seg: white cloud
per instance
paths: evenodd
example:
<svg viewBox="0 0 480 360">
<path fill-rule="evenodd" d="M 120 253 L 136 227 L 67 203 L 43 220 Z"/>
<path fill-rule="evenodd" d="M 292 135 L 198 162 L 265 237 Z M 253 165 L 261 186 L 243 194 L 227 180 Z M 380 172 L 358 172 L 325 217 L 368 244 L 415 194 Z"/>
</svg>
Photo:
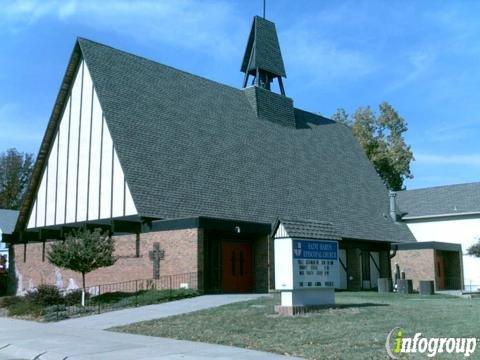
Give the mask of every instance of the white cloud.
<svg viewBox="0 0 480 360">
<path fill-rule="evenodd" d="M 397 76 L 395 79 L 386 89 L 387 92 L 393 91 L 397 90 L 418 80 L 421 76 L 426 74 L 431 67 L 436 57 L 436 51 L 433 49 L 414 49 L 410 54 L 406 56 L 406 69 L 401 76 Z"/>
<path fill-rule="evenodd" d="M 7 4 L 0 14 L 0 24 L 14 32 L 34 24 L 42 19 L 75 23 L 92 28 L 111 31 L 147 44 L 156 44 L 160 42 L 200 50 L 211 51 L 218 56 L 224 56 L 236 51 L 237 42 L 225 37 L 226 30 L 241 27 L 246 27 L 247 19 L 239 19 L 235 15 L 235 9 L 232 3 L 224 0 L 204 1 L 182 0 L 143 0 L 139 1 L 119 0 L 107 0 L 101 1 L 85 0 L 81 1 L 73 0 L 18 0 Z M 246 35 L 242 33 L 242 44 Z"/>
<path fill-rule="evenodd" d="M 476 154 L 445 155 L 420 153 L 415 155 L 416 163 L 428 165 L 444 165 L 467 166 L 471 166 L 480 167 L 480 153 Z"/>
<path fill-rule="evenodd" d="M 27 26 L 32 24 L 44 17 L 52 15 L 57 16 L 61 16 L 69 13 L 68 9 L 72 7 L 75 3 L 75 1 L 69 0 L 64 1 L 52 0 L 41 1 L 39 0 L 16 0 L 5 3 L 7 4 L 2 4 L 3 8 L 0 14 L 0 23 L 11 26 L 11 29 L 18 29 L 22 26 Z"/>
<path fill-rule="evenodd" d="M 371 73 L 376 67 L 376 63 L 366 52 L 362 52 L 352 48 L 338 46 L 335 41 L 325 37 L 321 37 L 319 32 L 315 30 L 310 30 L 302 26 L 291 28 L 287 31 L 280 34 L 284 56 L 283 56 L 287 63 L 287 72 L 295 73 L 295 76 L 304 76 L 310 78 L 313 84 L 320 82 L 323 83 L 341 79 L 346 79 L 353 81 Z"/>
<path fill-rule="evenodd" d="M 445 121 L 437 123 L 431 128 L 426 131 L 425 132 L 421 140 L 424 141 L 427 139 L 432 142 L 449 142 L 455 140 L 461 140 L 471 138 L 474 136 L 480 122 L 479 120 L 466 120 L 464 121 L 458 120 L 454 121 Z"/>
</svg>

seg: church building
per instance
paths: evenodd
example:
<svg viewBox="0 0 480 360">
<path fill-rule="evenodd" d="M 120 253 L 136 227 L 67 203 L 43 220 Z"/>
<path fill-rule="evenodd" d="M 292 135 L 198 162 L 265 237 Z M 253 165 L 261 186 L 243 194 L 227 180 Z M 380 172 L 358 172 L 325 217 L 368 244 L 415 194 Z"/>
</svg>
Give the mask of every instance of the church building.
<svg viewBox="0 0 480 360">
<path fill-rule="evenodd" d="M 244 74 L 244 81 L 235 88 L 85 39 L 76 40 L 40 149 L 14 234 L 9 236 L 19 293 L 44 282 L 65 287 L 81 283 L 78 274 L 53 267 L 45 257 L 51 242 L 60 241 L 73 229 L 81 227 L 100 228 L 110 232 L 116 241 L 117 264 L 87 275 L 87 286 L 178 274 L 196 274 L 192 285 L 206 292 L 265 292 L 273 287 L 273 251 L 271 232 L 278 218 L 283 218 L 290 227 L 326 227 L 335 239 L 339 239 L 341 271 L 339 288 L 353 290 L 376 288 L 378 277 L 391 277 L 390 244 L 416 241 L 407 225 L 391 216 L 388 191 L 348 127 L 309 111 L 296 108 L 288 95 L 287 76 L 274 23 L 260 17 L 254 17 L 240 69 Z"/>
</svg>

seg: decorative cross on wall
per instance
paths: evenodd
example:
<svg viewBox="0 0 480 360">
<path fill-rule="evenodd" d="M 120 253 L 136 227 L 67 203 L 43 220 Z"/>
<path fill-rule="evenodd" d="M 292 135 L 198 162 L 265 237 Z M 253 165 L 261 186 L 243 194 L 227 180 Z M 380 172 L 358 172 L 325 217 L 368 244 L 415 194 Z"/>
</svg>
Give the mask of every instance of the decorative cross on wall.
<svg viewBox="0 0 480 360">
<path fill-rule="evenodd" d="M 163 260 L 165 256 L 165 251 L 161 249 L 160 248 L 160 243 L 156 241 L 153 245 L 153 249 L 149 253 L 149 257 L 152 262 L 153 266 L 153 278 L 155 279 L 159 279 L 160 277 L 160 260 Z"/>
</svg>

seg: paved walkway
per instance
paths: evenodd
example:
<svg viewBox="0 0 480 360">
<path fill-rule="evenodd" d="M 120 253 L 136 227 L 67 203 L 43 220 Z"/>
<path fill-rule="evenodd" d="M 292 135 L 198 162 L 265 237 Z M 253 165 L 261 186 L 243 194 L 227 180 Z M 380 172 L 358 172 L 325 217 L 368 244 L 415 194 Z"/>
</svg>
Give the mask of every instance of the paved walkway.
<svg viewBox="0 0 480 360">
<path fill-rule="evenodd" d="M 160 358 L 177 359 L 280 359 L 284 357 L 278 355 L 226 346 L 137 335 L 110 332 L 103 329 L 115 326 L 146 320 L 164 317 L 255 298 L 261 295 L 209 295 L 168 303 L 122 310 L 93 316 L 63 321 L 56 323 L 39 323 L 28 321 L 0 318 L 0 359 L 40 359 L 44 360 L 55 359 L 97 359 L 101 360 L 118 359 L 156 359 Z"/>
<path fill-rule="evenodd" d="M 57 323 L 60 326 L 95 329 L 107 329 L 116 326 L 120 326 L 132 323 L 171 316 L 187 313 L 228 304 L 240 301 L 245 301 L 259 298 L 267 295 L 255 294 L 231 294 L 227 295 L 207 295 L 175 301 L 165 303 L 113 311 L 95 315 L 62 321 Z"/>
</svg>

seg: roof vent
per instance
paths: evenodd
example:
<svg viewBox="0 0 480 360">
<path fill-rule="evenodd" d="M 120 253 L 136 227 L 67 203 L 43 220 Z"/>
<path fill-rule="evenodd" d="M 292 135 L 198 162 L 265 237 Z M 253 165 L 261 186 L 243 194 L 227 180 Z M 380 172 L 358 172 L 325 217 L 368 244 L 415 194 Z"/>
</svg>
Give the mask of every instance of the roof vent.
<svg viewBox="0 0 480 360">
<path fill-rule="evenodd" d="M 393 221 L 394 220 L 396 222 L 398 221 L 398 217 L 396 199 L 397 193 L 393 191 L 391 191 L 389 192 L 390 204 L 390 215 Z"/>
</svg>

